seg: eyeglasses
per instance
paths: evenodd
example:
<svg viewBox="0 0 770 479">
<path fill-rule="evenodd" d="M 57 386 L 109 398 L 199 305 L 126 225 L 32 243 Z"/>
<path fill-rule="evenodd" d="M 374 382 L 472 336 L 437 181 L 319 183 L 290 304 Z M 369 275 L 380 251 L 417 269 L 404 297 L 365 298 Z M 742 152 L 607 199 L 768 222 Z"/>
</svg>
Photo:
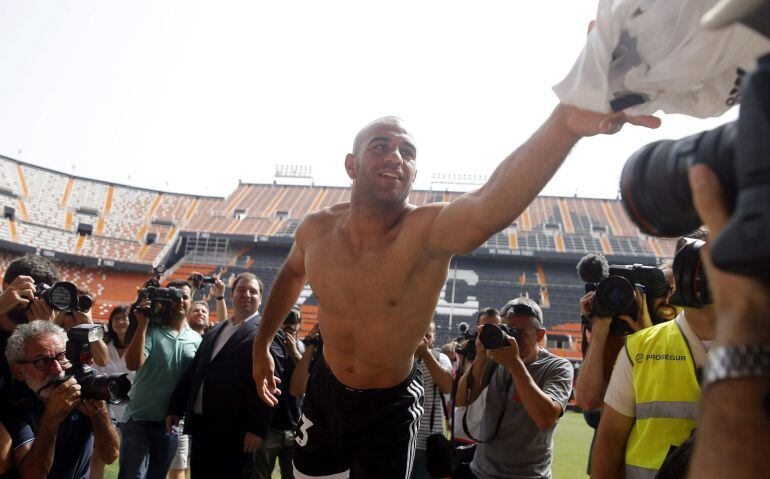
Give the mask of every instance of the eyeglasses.
<svg viewBox="0 0 770 479">
<path fill-rule="evenodd" d="M 40 371 L 48 371 L 53 363 L 53 361 L 57 361 L 61 365 L 66 365 L 69 361 L 66 356 L 66 352 L 61 352 L 53 356 L 49 356 L 32 360 L 24 360 L 18 361 L 18 364 L 32 364 Z"/>
</svg>

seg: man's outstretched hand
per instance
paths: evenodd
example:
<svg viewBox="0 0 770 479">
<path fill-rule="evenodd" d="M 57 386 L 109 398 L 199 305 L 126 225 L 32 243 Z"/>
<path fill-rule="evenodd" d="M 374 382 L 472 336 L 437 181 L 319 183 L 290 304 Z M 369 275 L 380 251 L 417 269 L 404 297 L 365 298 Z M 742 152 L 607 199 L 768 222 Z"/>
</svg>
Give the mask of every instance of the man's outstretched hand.
<svg viewBox="0 0 770 479">
<path fill-rule="evenodd" d="M 253 352 L 253 364 L 252 375 L 256 385 L 259 397 L 266 403 L 272 407 L 278 404 L 278 397 L 281 393 L 277 386 L 281 382 L 279 378 L 275 376 L 275 366 L 274 361 L 269 351 L 261 348 L 255 348 Z"/>
<path fill-rule="evenodd" d="M 571 106 L 562 104 L 557 107 L 567 129 L 575 135 L 579 137 L 583 137 L 594 136 L 598 134 L 613 134 L 619 131 L 627 123 L 638 126 L 655 129 L 659 127 L 661 123 L 660 119 L 654 116 L 647 115 L 639 116 L 634 116 L 628 115 L 622 112 L 614 113 L 600 113 L 584 110 Z"/>
</svg>

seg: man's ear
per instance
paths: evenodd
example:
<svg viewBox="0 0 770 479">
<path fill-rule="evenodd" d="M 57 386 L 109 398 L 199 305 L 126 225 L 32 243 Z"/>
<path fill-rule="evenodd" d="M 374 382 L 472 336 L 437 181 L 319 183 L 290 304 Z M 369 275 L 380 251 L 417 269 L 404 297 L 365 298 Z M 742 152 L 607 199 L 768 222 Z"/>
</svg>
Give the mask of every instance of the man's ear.
<svg viewBox="0 0 770 479">
<path fill-rule="evenodd" d="M 348 175 L 352 180 L 356 180 L 356 156 L 352 154 L 347 154 L 345 158 L 345 168 Z"/>
<path fill-rule="evenodd" d="M 544 336 L 545 338 L 546 330 L 544 329 L 539 329 L 537 332 L 537 342 L 539 342 L 543 341 Z"/>
</svg>

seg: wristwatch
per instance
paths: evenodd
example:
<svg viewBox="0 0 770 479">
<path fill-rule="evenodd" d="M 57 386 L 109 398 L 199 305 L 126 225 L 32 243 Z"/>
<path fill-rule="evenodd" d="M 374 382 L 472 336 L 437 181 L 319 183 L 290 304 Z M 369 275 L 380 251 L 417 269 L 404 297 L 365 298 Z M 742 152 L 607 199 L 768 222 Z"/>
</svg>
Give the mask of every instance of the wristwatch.
<svg viewBox="0 0 770 479">
<path fill-rule="evenodd" d="M 215 299 L 218 300 L 223 300 L 224 298 L 224 296 L 216 296 Z"/>
<path fill-rule="evenodd" d="M 704 375 L 703 389 L 704 393 L 711 384 L 724 380 L 731 379 L 756 378 L 770 379 L 770 344 L 758 344 L 755 345 L 719 346 L 711 348 L 707 356 Z"/>
</svg>

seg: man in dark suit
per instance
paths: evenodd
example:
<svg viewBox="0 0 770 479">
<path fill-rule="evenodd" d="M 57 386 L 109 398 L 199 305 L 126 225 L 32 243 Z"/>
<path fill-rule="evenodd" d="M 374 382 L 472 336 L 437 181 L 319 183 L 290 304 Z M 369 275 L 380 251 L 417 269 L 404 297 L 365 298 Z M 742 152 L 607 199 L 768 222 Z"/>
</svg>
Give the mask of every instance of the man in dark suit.
<svg viewBox="0 0 770 479">
<path fill-rule="evenodd" d="M 179 382 L 170 401 L 167 422 L 169 434 L 181 417 L 185 417 L 184 432 L 192 436 L 190 460 L 192 476 L 196 478 L 248 478 L 252 470 L 252 455 L 262 444 L 266 436 L 273 409 L 258 399 L 251 373 L 251 347 L 259 322 L 258 309 L 262 300 L 263 285 L 257 277 L 250 273 L 240 273 L 235 277 L 230 294 L 233 306 L 233 315 L 213 327 L 204 337 L 191 366 Z M 281 342 L 274 341 L 271 351 L 276 363 L 285 363 L 286 351 Z M 223 301 L 224 286 L 219 280 L 212 290 L 218 301 Z"/>
</svg>

